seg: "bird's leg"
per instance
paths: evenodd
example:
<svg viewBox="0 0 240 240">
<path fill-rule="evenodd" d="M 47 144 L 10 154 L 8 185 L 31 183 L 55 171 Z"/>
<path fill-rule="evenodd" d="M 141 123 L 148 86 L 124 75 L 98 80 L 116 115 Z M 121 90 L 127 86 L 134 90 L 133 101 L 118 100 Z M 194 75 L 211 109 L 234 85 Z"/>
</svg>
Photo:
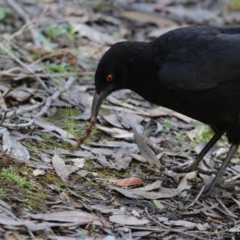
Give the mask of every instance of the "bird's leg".
<svg viewBox="0 0 240 240">
<path fill-rule="evenodd" d="M 214 135 L 201 151 L 197 156 L 194 162 L 189 166 L 184 168 L 181 166 L 172 167 L 171 170 L 175 171 L 176 172 L 182 173 L 187 172 L 194 171 L 198 169 L 198 166 L 200 162 L 207 153 L 214 145 L 222 136 L 225 133 L 221 131 L 214 134 Z"/>
<path fill-rule="evenodd" d="M 213 191 L 216 185 L 219 183 L 223 176 L 227 167 L 237 150 L 239 146 L 239 144 L 232 144 L 228 153 L 225 159 L 222 164 L 221 168 L 218 170 L 217 174 L 213 180 L 212 180 L 211 184 L 207 185 L 205 189 L 203 194 L 202 194 L 201 198 L 205 198 L 209 196 Z"/>
</svg>

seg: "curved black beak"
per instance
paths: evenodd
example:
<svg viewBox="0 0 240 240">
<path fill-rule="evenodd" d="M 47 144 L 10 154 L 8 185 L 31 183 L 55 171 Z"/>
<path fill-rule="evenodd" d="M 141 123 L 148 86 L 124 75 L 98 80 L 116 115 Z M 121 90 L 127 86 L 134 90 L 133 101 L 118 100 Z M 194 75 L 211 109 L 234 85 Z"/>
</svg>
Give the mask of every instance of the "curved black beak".
<svg viewBox="0 0 240 240">
<path fill-rule="evenodd" d="M 104 100 L 113 89 L 113 85 L 111 85 L 107 86 L 99 95 L 96 91 L 95 93 L 92 104 L 91 116 L 95 118 L 97 118 L 98 113 L 102 103 Z"/>
</svg>

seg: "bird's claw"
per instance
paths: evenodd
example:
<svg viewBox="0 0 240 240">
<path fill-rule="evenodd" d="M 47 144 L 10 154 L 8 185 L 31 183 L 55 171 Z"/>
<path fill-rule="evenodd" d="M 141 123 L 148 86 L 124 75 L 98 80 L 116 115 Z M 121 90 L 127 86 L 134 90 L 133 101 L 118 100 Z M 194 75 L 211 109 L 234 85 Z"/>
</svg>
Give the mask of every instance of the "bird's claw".
<svg viewBox="0 0 240 240">
<path fill-rule="evenodd" d="M 198 195 L 199 195 L 199 197 L 203 199 L 209 197 L 212 193 L 215 187 L 215 185 L 211 184 L 207 184 L 209 185 L 206 185 L 200 188 L 201 187 L 198 187 L 194 189 L 185 189 L 181 192 L 187 192 L 187 194 Z"/>
<path fill-rule="evenodd" d="M 224 190 L 231 193 L 235 192 L 235 186 L 240 186 L 240 182 L 233 181 L 235 182 L 227 183 L 215 183 L 213 182 L 207 185 L 201 186 L 203 187 L 198 187 L 191 189 L 185 189 L 181 191 L 183 192 L 187 192 L 187 194 L 198 195 L 200 195 L 196 197 L 198 198 L 202 198 L 203 199 L 208 197 L 214 192 L 219 191 L 219 189 L 226 189 Z"/>
<path fill-rule="evenodd" d="M 175 166 L 171 167 L 171 170 L 178 173 L 184 173 L 191 172 L 197 170 L 197 168 L 191 164 L 191 165 L 185 167 L 181 166 Z"/>
<path fill-rule="evenodd" d="M 171 170 L 178 173 L 186 173 L 198 170 L 198 172 L 206 175 L 211 175 L 216 173 L 216 171 L 212 171 L 204 170 L 193 164 L 190 165 L 186 167 L 180 166 L 175 166 L 171 167 Z"/>
</svg>

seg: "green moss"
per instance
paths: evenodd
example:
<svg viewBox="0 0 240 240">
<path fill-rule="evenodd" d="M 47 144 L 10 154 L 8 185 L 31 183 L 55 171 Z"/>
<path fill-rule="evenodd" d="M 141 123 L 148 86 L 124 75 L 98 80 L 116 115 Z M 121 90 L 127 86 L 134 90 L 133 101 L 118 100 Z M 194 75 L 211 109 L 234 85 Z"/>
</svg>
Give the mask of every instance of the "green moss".
<svg viewBox="0 0 240 240">
<path fill-rule="evenodd" d="M 46 72 L 50 74 L 55 73 L 62 73 L 66 72 L 66 65 L 68 65 L 64 62 L 58 63 L 52 63 L 48 61 L 45 63 L 46 71 Z"/>
<path fill-rule="evenodd" d="M 179 140 L 183 140 L 186 136 L 186 133 L 182 131 L 179 131 L 177 134 L 177 135 L 179 139 Z"/>
<path fill-rule="evenodd" d="M 20 58 L 21 54 L 15 49 L 8 45 L 4 45 L 5 48 L 17 58 Z M 4 54 L 6 54 L 4 50 L 0 49 L 0 54 L 6 55 Z"/>
<path fill-rule="evenodd" d="M 4 190 L 2 186 L 0 189 L 0 197 L 5 197 L 6 196 Z"/>
<path fill-rule="evenodd" d="M 67 108 L 66 107 L 65 112 L 64 127 L 68 133 L 75 134 L 73 135 L 78 134 L 79 134 L 78 122 L 77 121 L 72 119 L 72 117 L 76 115 L 76 111 L 72 108 Z"/>
<path fill-rule="evenodd" d="M 207 126 L 201 123 L 198 123 L 197 128 L 196 126 L 195 142 L 198 144 L 202 142 L 208 142 L 212 136 L 213 135 L 213 131 Z"/>
<path fill-rule="evenodd" d="M 98 0 L 94 1 L 94 3 L 92 5 L 92 9 L 95 11 L 102 11 L 103 7 L 104 9 L 104 4 L 102 0 Z"/>
<path fill-rule="evenodd" d="M 74 39 L 74 28 L 72 26 L 65 24 L 48 24 L 44 30 L 44 34 L 49 38 L 52 40 L 56 40 L 62 35 L 66 36 L 70 39 Z"/>
<path fill-rule="evenodd" d="M 99 184 L 96 183 L 92 181 L 87 181 L 86 184 L 88 186 L 94 187 L 97 188 L 95 187 L 99 188 Z"/>
<path fill-rule="evenodd" d="M 15 169 L 11 167 L 7 168 L 2 168 L 1 173 L 2 176 L 6 181 L 14 183 L 22 187 L 25 187 L 31 189 L 32 187 L 31 183 L 28 181 L 26 177 L 23 177 L 19 175 L 17 171 L 13 170 Z"/>
<path fill-rule="evenodd" d="M 27 167 L 23 165 L 19 167 L 17 164 L 13 167 L 3 168 L 2 167 L 0 175 L 1 184 L 0 189 L 0 197 L 6 197 L 6 199 L 15 198 L 20 200 L 19 205 L 27 209 L 40 209 L 42 210 L 47 208 L 45 202 L 46 197 L 43 189 L 41 185 L 34 182 L 34 180 L 31 180 L 24 176 L 20 176 L 22 171 L 27 176 L 32 176 L 32 169 Z M 34 188 L 33 185 L 37 184 Z M 39 192 L 39 187 L 41 189 Z"/>
<path fill-rule="evenodd" d="M 119 175 L 120 175 L 124 177 L 128 177 L 130 174 L 130 170 L 129 168 L 124 170 L 110 169 L 105 169 L 99 172 L 99 176 L 102 178 L 110 178 L 115 179 L 119 177 L 115 177 Z"/>
<path fill-rule="evenodd" d="M 168 120 L 164 120 L 164 123 L 162 125 L 163 130 L 166 132 L 168 132 L 170 130 L 171 126 L 170 122 Z"/>
<path fill-rule="evenodd" d="M 91 159 L 87 159 L 85 160 L 84 169 L 85 169 L 89 171 L 91 171 L 95 168 L 93 164 Z"/>
<path fill-rule="evenodd" d="M 49 184 L 53 184 L 60 188 L 64 186 L 65 186 L 64 182 L 62 182 L 60 178 L 54 174 L 52 173 L 47 173 L 43 176 L 40 176 L 39 179 L 40 182 L 48 183 Z"/>
<path fill-rule="evenodd" d="M 38 145 L 37 149 L 39 150 L 40 149 L 44 149 L 48 150 L 50 149 L 57 148 L 70 149 L 71 147 L 72 146 L 68 143 L 62 140 L 56 139 L 54 135 L 53 137 L 51 134 L 44 133 L 42 137 L 43 141 L 39 142 Z"/>
<path fill-rule="evenodd" d="M 44 191 L 40 191 L 34 192 L 35 191 L 30 191 L 27 189 L 20 189 L 20 194 L 23 196 L 21 197 L 25 200 L 22 203 L 22 207 L 28 209 L 46 209 L 45 201 L 46 195 L 42 192 Z"/>
<path fill-rule="evenodd" d="M 109 115 L 110 114 L 110 110 L 108 109 L 100 108 L 99 113 L 103 115 Z"/>
<path fill-rule="evenodd" d="M 230 3 L 229 7 L 231 8 L 229 9 L 236 10 L 240 8 L 240 0 L 231 0 Z"/>
<path fill-rule="evenodd" d="M 12 16 L 13 12 L 13 9 L 3 6 L 0 6 L 0 21 L 4 20 L 6 17 L 6 16 L 11 14 Z"/>
</svg>

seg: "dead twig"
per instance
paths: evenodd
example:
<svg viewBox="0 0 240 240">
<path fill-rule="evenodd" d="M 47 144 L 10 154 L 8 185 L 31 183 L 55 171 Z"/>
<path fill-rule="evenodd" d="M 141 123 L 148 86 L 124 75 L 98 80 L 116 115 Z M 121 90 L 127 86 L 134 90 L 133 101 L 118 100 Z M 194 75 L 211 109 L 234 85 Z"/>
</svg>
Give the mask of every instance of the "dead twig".
<svg viewBox="0 0 240 240">
<path fill-rule="evenodd" d="M 20 60 L 6 48 L 2 45 L 4 44 L 0 44 L 0 48 L 15 61 L 20 65 L 26 69 L 28 71 L 33 74 L 34 73 L 32 69 Z M 41 85 L 48 93 L 52 93 L 52 91 L 48 89 L 48 88 L 42 80 L 41 78 L 37 77 L 36 78 Z"/>
<path fill-rule="evenodd" d="M 237 216 L 230 211 L 219 198 L 217 195 L 218 194 L 215 194 L 215 198 L 216 200 L 222 207 L 225 211 L 226 213 L 225 214 L 233 218 L 237 218 L 238 220 L 238 216 Z"/>
<path fill-rule="evenodd" d="M 93 74 L 93 72 L 76 73 L 66 73 L 46 74 L 45 73 L 39 74 L 35 74 L 19 73 L 11 73 L 11 68 L 10 70 L 2 71 L 0 71 L 0 78 L 1 76 L 14 77 L 18 77 L 17 81 L 18 80 L 22 78 L 28 78 L 45 77 L 43 78 L 50 77 L 64 77 L 62 78 L 73 76 L 82 76 L 86 74 Z"/>
<path fill-rule="evenodd" d="M 31 106 L 19 108 L 20 109 L 10 111 L 6 113 L 5 117 L 7 118 L 14 117 L 14 116 L 22 114 L 28 112 L 35 110 L 39 108 L 44 105 L 44 102 L 42 102 Z"/>
<path fill-rule="evenodd" d="M 25 22 L 28 25 L 32 24 L 31 19 L 30 19 L 28 14 L 22 9 L 20 5 L 13 0 L 7 0 L 9 5 L 14 9 Z M 37 31 L 36 30 L 32 28 L 33 29 L 30 29 L 31 34 L 33 39 L 34 44 L 37 46 L 41 45 L 40 44 L 40 42 L 37 35 Z"/>
<path fill-rule="evenodd" d="M 167 226 L 166 226 L 153 218 L 149 215 L 147 208 L 145 208 L 145 211 L 149 218 L 153 221 L 158 225 L 172 232 L 173 232 L 189 236 L 194 238 L 195 239 L 199 239 L 203 240 L 206 238 L 203 238 L 194 234 L 187 233 L 187 232 L 171 228 Z"/>
<path fill-rule="evenodd" d="M 202 194 L 204 190 L 206 185 L 204 185 L 201 189 L 196 197 L 192 203 L 188 205 L 185 209 L 187 209 L 194 205 L 200 197 Z"/>
<path fill-rule="evenodd" d="M 30 126 L 33 125 L 36 120 L 37 119 L 46 113 L 47 111 L 50 107 L 52 102 L 53 102 L 65 91 L 71 86 L 75 79 L 72 77 L 70 77 L 63 87 L 56 91 L 54 94 L 47 98 L 45 102 L 43 103 L 37 104 L 33 106 L 26 108 L 17 110 L 14 112 L 15 111 L 10 112 L 8 116 L 12 116 L 16 114 L 17 113 L 22 113 L 27 110 L 31 111 L 29 110 L 37 109 L 37 107 L 39 107 L 43 106 L 43 107 L 39 112 L 39 113 L 35 115 L 36 116 L 26 123 L 18 124 L 4 123 L 3 121 L 2 126 L 9 128 L 25 128 Z"/>
</svg>

